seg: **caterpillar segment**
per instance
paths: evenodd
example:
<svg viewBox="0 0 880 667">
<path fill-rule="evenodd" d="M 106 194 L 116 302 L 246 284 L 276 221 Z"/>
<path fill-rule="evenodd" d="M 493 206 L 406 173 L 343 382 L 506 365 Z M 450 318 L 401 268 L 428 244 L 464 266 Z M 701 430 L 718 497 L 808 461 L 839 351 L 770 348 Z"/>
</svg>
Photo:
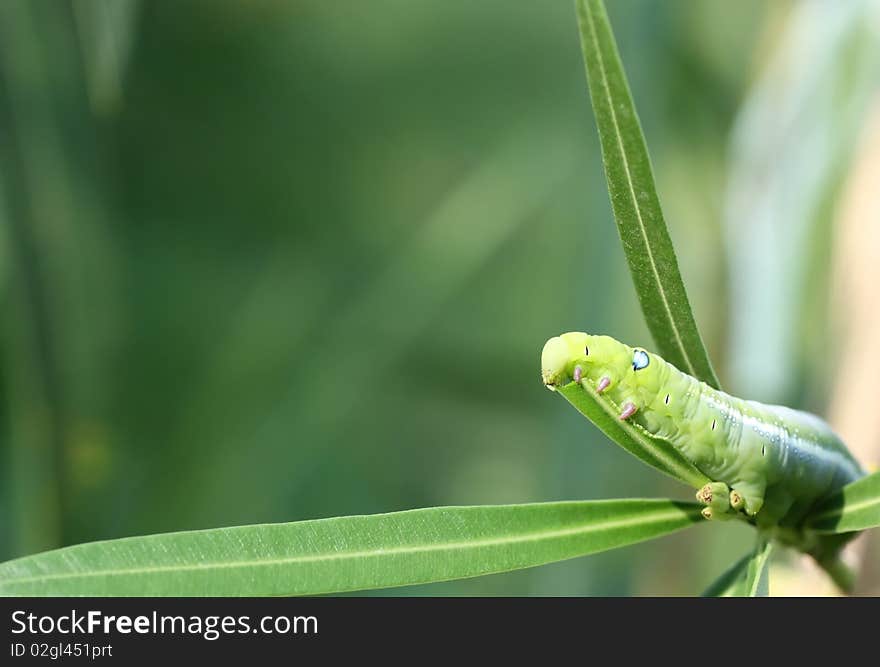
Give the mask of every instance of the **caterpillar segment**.
<svg viewBox="0 0 880 667">
<path fill-rule="evenodd" d="M 704 517 L 721 520 L 744 514 L 760 528 L 797 527 L 815 504 L 866 473 L 826 422 L 809 413 L 737 398 L 711 387 L 674 367 L 657 355 L 640 348 L 633 348 L 607 336 L 571 332 L 548 340 L 542 352 L 542 380 L 551 389 L 573 382 L 591 386 L 617 413 L 620 419 L 634 424 L 651 438 L 669 443 L 712 482 L 698 491 L 697 497 L 705 506 Z"/>
</svg>

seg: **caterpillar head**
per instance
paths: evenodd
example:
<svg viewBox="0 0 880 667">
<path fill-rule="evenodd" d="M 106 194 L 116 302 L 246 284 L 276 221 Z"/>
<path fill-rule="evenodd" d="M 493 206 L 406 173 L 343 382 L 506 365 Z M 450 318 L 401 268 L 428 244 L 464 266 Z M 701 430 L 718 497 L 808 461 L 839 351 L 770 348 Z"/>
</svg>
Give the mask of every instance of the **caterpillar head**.
<svg viewBox="0 0 880 667">
<path fill-rule="evenodd" d="M 642 363 L 648 364 L 648 354 L 641 350 L 632 348 L 608 336 L 592 335 L 580 332 L 571 332 L 549 339 L 542 350 L 542 378 L 545 385 L 552 390 L 573 381 L 590 380 L 594 386 L 602 384 L 601 392 L 632 374 L 634 368 Z"/>
</svg>

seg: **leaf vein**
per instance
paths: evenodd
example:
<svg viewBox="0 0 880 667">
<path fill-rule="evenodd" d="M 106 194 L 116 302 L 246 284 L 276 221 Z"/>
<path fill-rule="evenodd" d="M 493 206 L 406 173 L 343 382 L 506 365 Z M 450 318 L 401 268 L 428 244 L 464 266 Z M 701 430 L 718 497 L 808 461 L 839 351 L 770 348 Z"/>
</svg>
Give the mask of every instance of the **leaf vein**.
<svg viewBox="0 0 880 667">
<path fill-rule="evenodd" d="M 459 549 L 512 545 L 541 540 L 584 535 L 603 530 L 638 526 L 644 524 L 684 518 L 688 514 L 683 510 L 661 512 L 629 519 L 610 521 L 560 530 L 529 533 L 522 535 L 463 542 L 448 542 L 424 545 L 383 548 L 337 553 L 330 553 L 247 561 L 237 561 L 124 568 L 112 570 L 94 570 L 51 574 L 6 580 L 0 584 L 22 584 L 59 579 L 68 579 L 101 576 L 118 576 L 150 573 L 262 567 L 379 556 L 402 555 Z"/>
</svg>

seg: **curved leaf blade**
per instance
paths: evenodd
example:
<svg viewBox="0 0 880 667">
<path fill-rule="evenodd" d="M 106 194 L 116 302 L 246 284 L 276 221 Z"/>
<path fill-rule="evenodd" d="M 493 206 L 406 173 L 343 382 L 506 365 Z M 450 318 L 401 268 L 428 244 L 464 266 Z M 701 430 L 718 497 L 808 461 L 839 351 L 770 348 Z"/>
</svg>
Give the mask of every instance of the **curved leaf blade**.
<svg viewBox="0 0 880 667">
<path fill-rule="evenodd" d="M 462 578 L 525 568 L 620 547 L 668 534 L 702 520 L 698 504 L 658 499 L 561 502 L 516 505 L 430 508 L 391 513 L 163 534 L 83 544 L 0 563 L 0 595 L 53 596 L 234 596 L 307 595 L 397 586 Z"/>
<path fill-rule="evenodd" d="M 769 597 L 769 559 L 772 549 L 772 543 L 760 538 L 750 558 L 746 569 L 742 595 L 749 597 Z"/>
<path fill-rule="evenodd" d="M 706 588 L 701 595 L 703 597 L 732 597 L 740 595 L 739 591 L 742 589 L 748 566 L 752 558 L 752 554 L 748 553 L 736 562 Z"/>
<path fill-rule="evenodd" d="M 769 595 L 769 568 L 767 567 L 772 549 L 772 542 L 760 539 L 751 553 L 747 554 L 727 570 L 703 592 L 702 597 L 765 597 Z"/>
<path fill-rule="evenodd" d="M 589 89 L 599 135 L 607 183 L 614 216 L 645 319 L 660 354 L 673 365 L 716 388 L 720 386 L 696 325 L 661 208 L 645 140 L 603 2 L 599 0 L 577 0 L 578 18 Z"/>
<path fill-rule="evenodd" d="M 598 395 L 591 387 L 572 382 L 562 387 L 556 388 L 558 392 L 582 414 L 599 428 L 607 437 L 640 460 L 675 479 L 695 488 L 700 488 L 710 480 L 671 446 L 663 441 L 650 438 L 631 422 L 623 422 L 618 419 L 618 413 L 613 411 Z"/>
<path fill-rule="evenodd" d="M 818 507 L 808 520 L 808 527 L 817 533 L 828 534 L 855 532 L 880 526 L 880 472 L 876 472 L 849 484 Z"/>
</svg>

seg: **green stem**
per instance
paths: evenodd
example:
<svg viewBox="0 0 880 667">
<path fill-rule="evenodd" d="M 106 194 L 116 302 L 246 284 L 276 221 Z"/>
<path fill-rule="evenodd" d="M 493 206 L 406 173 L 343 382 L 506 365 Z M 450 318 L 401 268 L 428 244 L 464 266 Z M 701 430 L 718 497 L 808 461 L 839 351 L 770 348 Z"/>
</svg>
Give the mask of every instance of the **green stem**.
<svg viewBox="0 0 880 667">
<path fill-rule="evenodd" d="M 826 572 L 838 588 L 843 592 L 847 594 L 851 594 L 855 588 L 856 578 L 856 572 L 842 560 L 839 555 L 834 557 L 818 561 L 819 566 Z"/>
</svg>

